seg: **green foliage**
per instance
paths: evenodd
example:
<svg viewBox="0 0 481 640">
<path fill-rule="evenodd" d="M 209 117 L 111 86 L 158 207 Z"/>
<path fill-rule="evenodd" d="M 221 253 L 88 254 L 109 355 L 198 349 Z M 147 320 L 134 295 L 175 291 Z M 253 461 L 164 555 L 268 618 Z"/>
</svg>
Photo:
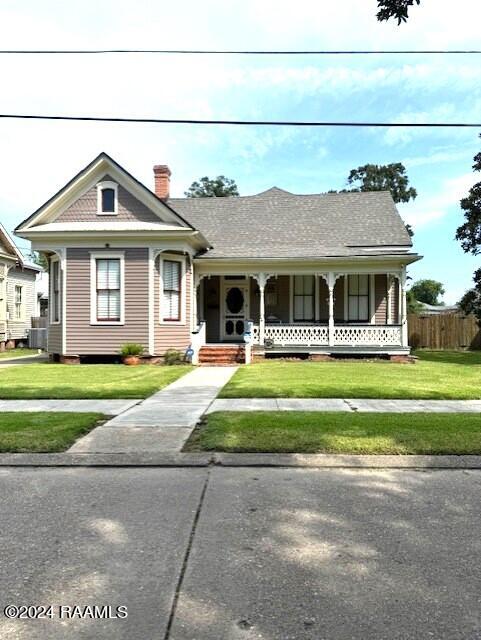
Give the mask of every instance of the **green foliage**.
<svg viewBox="0 0 481 640">
<path fill-rule="evenodd" d="M 184 195 L 189 198 L 212 197 L 220 197 L 239 196 L 238 188 L 235 181 L 222 175 L 212 179 L 206 176 L 201 178 L 200 181 L 194 181 Z"/>
<path fill-rule="evenodd" d="M 471 188 L 467 197 L 462 199 L 460 203 L 464 213 L 465 223 L 457 228 L 456 235 L 456 239 L 460 241 L 463 249 L 466 253 L 477 255 L 481 254 L 481 182 L 478 182 Z M 467 291 L 459 303 L 462 310 L 466 313 L 474 313 L 481 327 L 481 269 L 478 269 L 474 274 L 473 278 L 475 285 L 471 290 Z M 481 153 L 478 153 L 474 158 L 473 171 L 481 171 Z"/>
<path fill-rule="evenodd" d="M 475 284 L 473 288 L 467 291 L 458 303 L 463 312 L 468 315 L 472 313 L 476 316 L 479 325 L 481 328 L 481 268 L 474 273 L 473 280 Z"/>
<path fill-rule="evenodd" d="M 185 356 L 183 352 L 175 349 L 170 349 L 165 352 L 164 357 L 164 364 L 169 366 L 176 365 L 186 364 Z"/>
<path fill-rule="evenodd" d="M 409 187 L 409 179 L 406 173 L 406 169 L 402 163 L 393 163 L 386 165 L 367 164 L 351 170 L 347 180 L 348 184 L 353 187 L 350 191 L 358 191 L 362 192 L 373 191 L 390 191 L 395 203 L 401 202 L 405 203 L 412 199 L 416 198 L 417 192 L 413 187 Z"/>
<path fill-rule="evenodd" d="M 444 294 L 445 290 L 441 282 L 430 279 L 422 279 L 414 283 L 409 292 L 414 296 L 415 300 L 431 305 L 440 305 L 438 298 Z"/>
<path fill-rule="evenodd" d="M 126 343 L 120 347 L 120 355 L 124 357 L 131 356 L 141 356 L 144 351 L 143 345 L 136 343 Z"/>
<path fill-rule="evenodd" d="M 406 291 L 407 311 L 410 314 L 419 314 L 422 309 L 422 305 L 417 301 L 414 295 L 411 290 Z"/>
<path fill-rule="evenodd" d="M 391 18 L 397 19 L 398 25 L 407 21 L 409 7 L 413 6 L 415 2 L 417 6 L 420 5 L 420 0 L 378 0 L 378 6 L 379 10 L 377 16 L 378 21 L 387 21 Z"/>
<path fill-rule="evenodd" d="M 457 228 L 456 235 L 456 239 L 460 241 L 463 249 L 466 253 L 470 253 L 474 255 L 481 253 L 481 182 L 479 182 L 471 188 L 467 197 L 462 199 L 460 203 L 464 213 L 465 223 Z M 474 158 L 473 171 L 481 171 L 481 153 L 478 153 Z"/>
<path fill-rule="evenodd" d="M 34 251 L 30 253 L 29 257 L 32 262 L 37 265 L 41 267 L 46 271 L 48 271 L 48 261 L 44 253 L 41 253 Z"/>
</svg>

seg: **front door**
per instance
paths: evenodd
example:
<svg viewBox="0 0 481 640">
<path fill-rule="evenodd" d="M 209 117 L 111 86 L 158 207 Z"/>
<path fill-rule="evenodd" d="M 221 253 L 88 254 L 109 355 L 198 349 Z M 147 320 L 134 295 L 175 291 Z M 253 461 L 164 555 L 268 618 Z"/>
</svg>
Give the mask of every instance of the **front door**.
<svg viewBox="0 0 481 640">
<path fill-rule="evenodd" d="M 241 280 L 223 279 L 221 313 L 221 339 L 227 341 L 242 342 L 249 311 L 249 287 L 247 279 Z"/>
</svg>

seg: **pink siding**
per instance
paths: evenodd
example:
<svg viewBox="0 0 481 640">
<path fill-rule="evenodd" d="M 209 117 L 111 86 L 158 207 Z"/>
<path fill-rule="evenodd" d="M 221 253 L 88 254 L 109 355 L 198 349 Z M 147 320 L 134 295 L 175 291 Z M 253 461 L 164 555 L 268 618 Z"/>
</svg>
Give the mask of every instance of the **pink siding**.
<svg viewBox="0 0 481 640">
<path fill-rule="evenodd" d="M 375 301 L 374 299 L 375 307 L 375 320 L 376 324 L 387 324 L 387 276 L 383 274 L 378 274 L 374 276 L 375 278 Z"/>
<path fill-rule="evenodd" d="M 118 191 L 118 214 L 114 216 L 97 216 L 97 189 L 96 185 L 83 195 L 60 215 L 55 222 L 87 222 L 101 219 L 103 221 L 124 221 L 129 220 L 145 222 L 158 222 L 159 218 L 143 204 L 119 184 Z M 111 180 L 110 176 L 106 176 L 101 180 Z"/>
<path fill-rule="evenodd" d="M 155 328 L 154 333 L 155 355 L 162 355 L 167 349 L 177 349 L 183 351 L 188 347 L 191 341 L 191 323 L 190 325 L 191 303 L 192 269 L 186 265 L 185 290 L 182 295 L 186 295 L 186 307 L 185 318 L 183 318 L 183 324 L 167 323 L 160 324 L 159 319 L 160 279 L 160 265 L 161 255 L 156 260 L 154 272 L 154 309 L 155 317 L 154 326 Z"/>
<path fill-rule="evenodd" d="M 68 248 L 67 253 L 67 322 L 66 353 L 74 355 L 106 354 L 110 355 L 117 354 L 122 344 L 129 342 L 141 343 L 147 351 L 149 322 L 148 305 L 149 294 L 148 281 L 148 248 L 130 248 L 122 249 L 125 253 L 125 324 L 120 326 L 112 325 L 90 325 L 90 251 L 86 248 Z M 95 253 L 102 251 L 96 249 Z"/>
</svg>

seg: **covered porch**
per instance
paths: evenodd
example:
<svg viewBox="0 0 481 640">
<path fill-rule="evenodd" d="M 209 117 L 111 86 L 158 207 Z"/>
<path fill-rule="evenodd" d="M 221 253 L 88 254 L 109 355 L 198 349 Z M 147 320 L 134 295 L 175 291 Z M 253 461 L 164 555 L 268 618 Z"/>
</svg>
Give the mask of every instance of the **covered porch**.
<svg viewBox="0 0 481 640">
<path fill-rule="evenodd" d="M 298 266 L 289 270 L 282 269 L 254 272 L 231 270 L 221 273 L 198 269 L 194 274 L 194 325 L 201 327 L 201 344 L 244 343 L 248 341 L 257 352 L 273 353 L 343 353 L 400 355 L 409 353 L 406 316 L 406 266 L 394 268 L 378 267 L 346 267 L 342 269 L 321 271 Z"/>
</svg>

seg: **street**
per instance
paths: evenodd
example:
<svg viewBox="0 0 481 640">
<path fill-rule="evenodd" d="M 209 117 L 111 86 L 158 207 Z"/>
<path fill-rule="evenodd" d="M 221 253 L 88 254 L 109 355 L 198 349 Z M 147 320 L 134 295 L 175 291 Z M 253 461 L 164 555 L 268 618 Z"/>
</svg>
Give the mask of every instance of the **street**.
<svg viewBox="0 0 481 640">
<path fill-rule="evenodd" d="M 235 468 L 206 468 L 0 469 L 0 635 L 1 639 L 64 640 L 77 639 L 180 640 L 311 640 L 444 638 L 477 640 L 481 639 L 481 471 L 455 470 L 438 471 Z M 59 605 L 127 607 L 128 617 L 59 619 Z M 3 614 L 6 605 L 53 605 L 52 619 L 9 619 Z"/>
</svg>

